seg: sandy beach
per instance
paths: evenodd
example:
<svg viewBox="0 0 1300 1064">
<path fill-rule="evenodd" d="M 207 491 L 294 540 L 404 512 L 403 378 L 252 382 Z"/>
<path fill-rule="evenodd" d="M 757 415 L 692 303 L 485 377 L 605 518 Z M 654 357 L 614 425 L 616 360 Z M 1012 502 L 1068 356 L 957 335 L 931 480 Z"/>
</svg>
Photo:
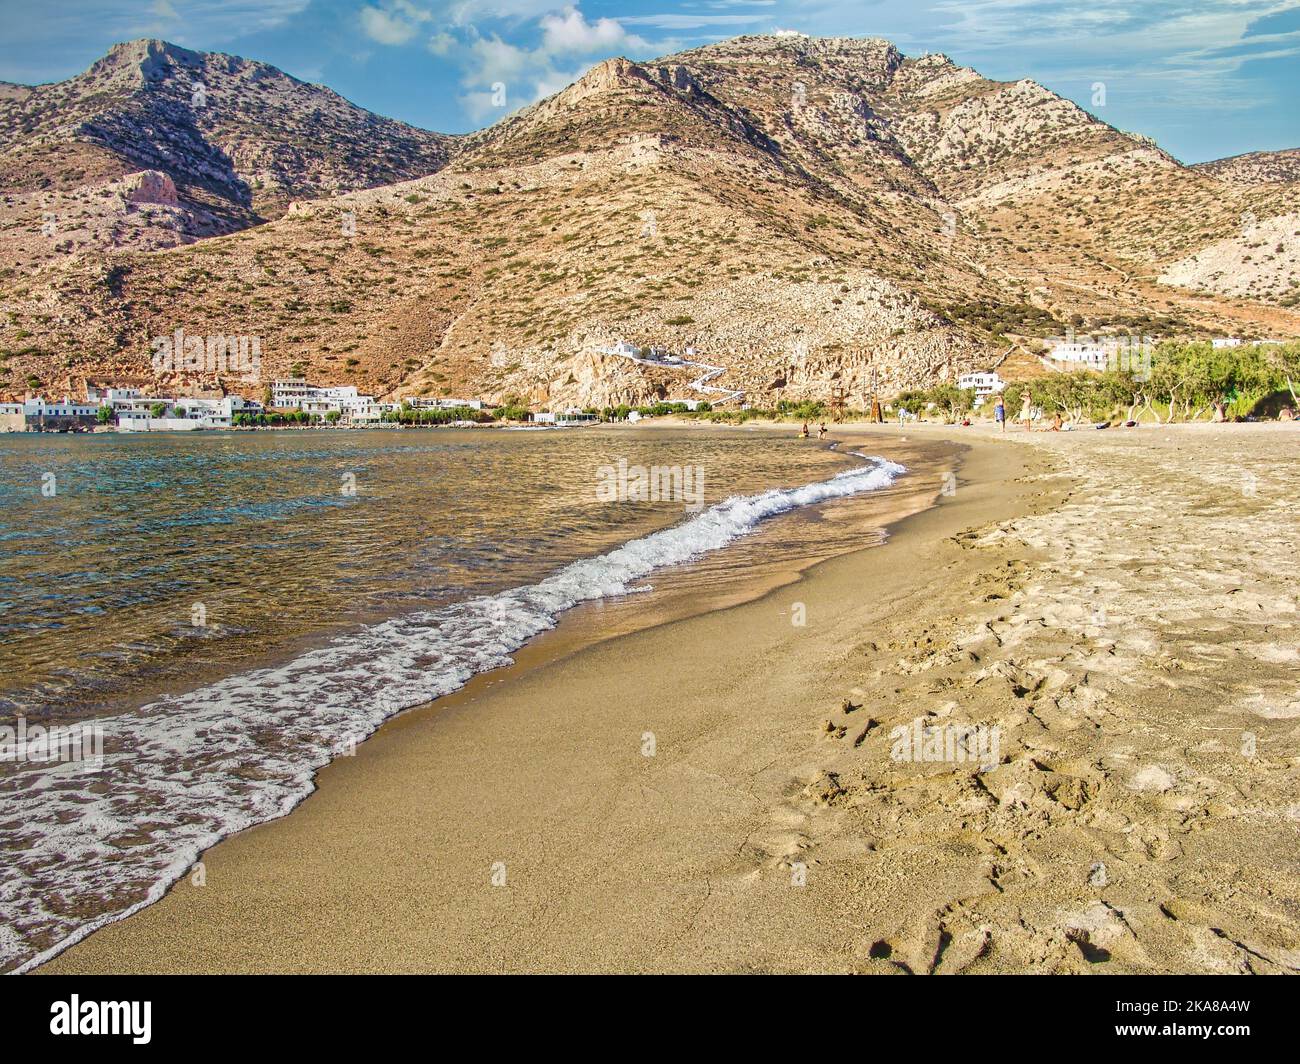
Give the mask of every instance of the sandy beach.
<svg viewBox="0 0 1300 1064">
<path fill-rule="evenodd" d="M 96 933 L 40 969 L 45 972 L 1280 972 L 1300 970 L 1300 777 L 1297 670 L 1295 453 L 1300 436 L 1292 425 L 1207 426 L 1035 434 L 921 426 L 843 432 L 887 457 L 900 440 L 962 443 L 954 489 L 929 469 L 914 490 L 936 504 L 895 523 L 886 544 L 825 561 L 748 601 L 576 648 L 565 643 L 565 626 L 510 669 L 478 679 L 458 694 L 390 721 L 356 752 L 321 771 L 317 791 L 287 817 L 229 838 L 204 856 L 203 885 L 185 879 L 159 903 Z M 908 735 L 969 735 L 972 728 L 996 738 L 993 761 L 898 756 Z"/>
</svg>

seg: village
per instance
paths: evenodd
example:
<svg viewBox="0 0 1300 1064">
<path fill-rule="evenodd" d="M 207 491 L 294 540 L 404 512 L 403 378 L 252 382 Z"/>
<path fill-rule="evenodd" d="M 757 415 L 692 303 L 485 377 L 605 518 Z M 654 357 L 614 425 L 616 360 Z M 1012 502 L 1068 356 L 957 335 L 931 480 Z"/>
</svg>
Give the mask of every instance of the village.
<svg viewBox="0 0 1300 1064">
<path fill-rule="evenodd" d="M 0 401 L 0 432 L 162 432 L 299 427 L 369 428 L 437 424 L 469 426 L 499 420 L 483 400 L 420 396 L 383 401 L 352 386 L 316 385 L 301 377 L 272 380 L 261 401 L 234 394 L 191 396 L 149 394 L 147 380 L 111 386 L 86 380 L 82 400 L 65 395 L 57 401 L 34 395 L 19 401 Z M 1071 333 L 1063 338 L 1050 338 L 1033 357 L 1048 373 L 1124 371 L 1142 379 L 1150 372 L 1152 339 L 1132 337 L 1078 337 Z M 711 385 L 727 368 L 698 360 L 691 346 L 680 355 L 658 346 L 638 346 L 621 340 L 601 352 L 653 368 L 697 370 L 698 375 L 685 386 L 700 397 L 676 399 L 656 404 L 673 412 L 696 413 L 729 403 L 742 411 L 749 408 L 744 391 Z M 534 427 L 575 427 L 601 421 L 599 413 L 573 408 L 545 411 L 511 410 L 507 419 L 522 421 Z M 1009 382 L 998 373 L 999 358 L 986 369 L 958 375 L 957 388 L 972 391 L 975 409 L 1005 390 Z M 1248 342 L 1234 336 L 1212 339 L 1214 350 L 1237 348 Z M 636 422 L 645 414 L 629 407 L 618 419 Z M 1284 340 L 1261 340 L 1258 344 L 1283 344 Z M 833 397 L 830 408 L 839 409 Z"/>
<path fill-rule="evenodd" d="M 356 428 L 395 424 L 404 411 L 461 411 L 468 418 L 484 411 L 482 400 L 415 397 L 384 403 L 352 386 L 317 386 L 299 378 L 272 381 L 264 402 L 234 394 L 217 397 L 166 396 L 146 393 L 143 385 L 107 386 L 86 382 L 83 400 L 65 396 L 56 401 L 37 396 L 18 402 L 0 402 L 0 431 L 40 431 L 73 432 L 100 431 L 138 432 L 214 430 L 292 425 L 317 425 Z"/>
</svg>

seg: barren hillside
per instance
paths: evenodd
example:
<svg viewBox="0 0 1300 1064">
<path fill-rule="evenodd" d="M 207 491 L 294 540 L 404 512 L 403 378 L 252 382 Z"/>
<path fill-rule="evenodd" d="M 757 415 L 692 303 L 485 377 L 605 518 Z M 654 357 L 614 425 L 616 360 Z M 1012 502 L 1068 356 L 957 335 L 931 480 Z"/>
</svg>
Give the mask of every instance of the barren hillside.
<svg viewBox="0 0 1300 1064">
<path fill-rule="evenodd" d="M 261 338 L 265 378 L 294 371 L 387 394 L 519 396 L 540 404 L 596 404 L 686 395 L 687 371 L 650 369 L 601 351 L 617 339 L 696 349 L 700 360 L 726 368 L 717 385 L 744 390 L 752 401 L 828 396 L 843 387 L 853 402 L 990 364 L 1015 341 L 1104 327 L 1160 334 L 1296 335 L 1296 238 L 1279 229 L 1268 274 L 1217 288 L 1179 265 L 1239 234 L 1242 216 L 1285 229 L 1296 202 L 1285 186 L 1237 187 L 1180 164 L 1144 138 L 1118 131 L 1032 82 L 997 83 L 936 55 L 910 60 L 884 40 L 744 37 L 649 63 L 609 60 L 560 93 L 467 138 L 436 174 L 328 198 L 301 197 L 285 215 L 265 225 L 167 250 L 24 264 L 6 271 L 0 388 L 13 392 L 91 374 L 149 372 L 149 338 L 181 328 L 193 335 L 249 335 Z"/>
</svg>

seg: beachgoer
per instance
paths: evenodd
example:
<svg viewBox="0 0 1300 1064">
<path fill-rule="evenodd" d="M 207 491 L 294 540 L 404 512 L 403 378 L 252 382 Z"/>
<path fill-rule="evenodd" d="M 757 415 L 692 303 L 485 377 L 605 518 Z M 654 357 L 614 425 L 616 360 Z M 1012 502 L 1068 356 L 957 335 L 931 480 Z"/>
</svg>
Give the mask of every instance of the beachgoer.
<svg viewBox="0 0 1300 1064">
<path fill-rule="evenodd" d="M 799 438 L 804 439 L 809 438 L 809 428 L 807 423 L 805 422 L 802 426 Z"/>
<path fill-rule="evenodd" d="M 1282 407 L 1279 412 L 1278 419 L 1280 421 L 1290 421 L 1295 420 L 1295 415 L 1290 407 Z"/>
<path fill-rule="evenodd" d="M 824 423 L 820 423 L 818 430 L 818 439 L 824 438 L 827 434 L 827 429 Z"/>
<path fill-rule="evenodd" d="M 1051 431 L 1057 432 L 1061 431 L 1062 425 L 1063 423 L 1061 415 L 1058 410 L 1054 415 L 1051 427 Z"/>
<path fill-rule="evenodd" d="M 1032 402 L 1030 394 L 1026 392 L 1023 398 L 1020 414 L 1020 420 L 1023 424 L 1026 431 L 1030 431 L 1032 416 Z"/>
<path fill-rule="evenodd" d="M 1003 399 L 1000 395 L 996 401 L 994 412 L 995 419 L 1001 431 L 1005 432 L 1006 416 L 1005 404 Z"/>
</svg>

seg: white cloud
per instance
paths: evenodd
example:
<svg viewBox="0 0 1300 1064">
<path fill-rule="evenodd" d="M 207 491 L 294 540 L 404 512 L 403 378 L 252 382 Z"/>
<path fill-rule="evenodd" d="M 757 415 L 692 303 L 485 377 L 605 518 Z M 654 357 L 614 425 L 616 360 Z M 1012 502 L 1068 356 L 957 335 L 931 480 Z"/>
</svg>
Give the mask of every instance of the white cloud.
<svg viewBox="0 0 1300 1064">
<path fill-rule="evenodd" d="M 509 44 L 494 34 L 490 37 L 474 39 L 468 50 L 477 64 L 477 70 L 471 73 L 467 80 L 472 83 L 481 84 L 510 80 L 538 63 L 536 56 L 528 50 Z"/>
<path fill-rule="evenodd" d="M 494 104 L 492 91 L 472 91 L 460 95 L 458 99 L 463 109 L 472 121 L 481 122 L 490 118 L 494 119 L 502 116 L 503 112 L 502 108 Z"/>
<path fill-rule="evenodd" d="M 622 23 L 644 25 L 660 29 L 695 29 L 716 26 L 743 26 L 770 21 L 770 13 L 759 13 L 740 15 L 728 15 L 658 14 L 642 16 L 626 16 L 621 19 Z"/>
<path fill-rule="evenodd" d="M 440 56 L 448 56 L 454 51 L 458 43 L 455 37 L 445 32 L 439 32 L 429 39 L 426 46 L 432 54 Z"/>
<path fill-rule="evenodd" d="M 625 47 L 645 47 L 645 41 L 627 33 L 618 21 L 608 18 L 599 18 L 589 23 L 577 8 L 569 6 L 561 14 L 548 14 L 541 19 L 540 24 L 543 31 L 542 51 L 551 55 L 570 53 L 586 53 L 603 50 L 613 50 Z"/>
<path fill-rule="evenodd" d="M 359 14 L 362 28 L 368 37 L 380 44 L 395 46 L 406 44 L 418 34 L 421 23 L 427 22 L 433 17 L 430 11 L 418 8 L 407 0 L 390 0 L 385 7 L 363 6 Z"/>
</svg>

